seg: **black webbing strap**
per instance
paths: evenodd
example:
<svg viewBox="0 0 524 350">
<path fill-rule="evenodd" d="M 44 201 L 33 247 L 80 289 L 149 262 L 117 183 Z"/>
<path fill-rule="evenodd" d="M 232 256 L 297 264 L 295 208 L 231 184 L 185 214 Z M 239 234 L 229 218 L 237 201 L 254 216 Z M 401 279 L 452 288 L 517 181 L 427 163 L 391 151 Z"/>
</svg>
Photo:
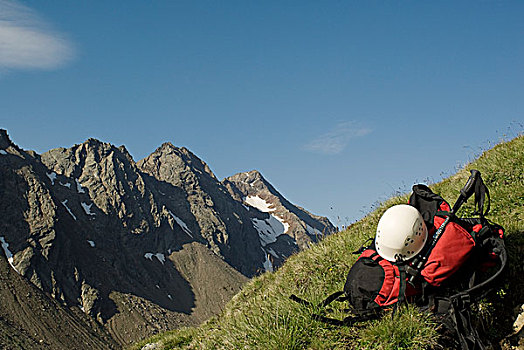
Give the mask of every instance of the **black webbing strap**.
<svg viewBox="0 0 524 350">
<path fill-rule="evenodd" d="M 400 283 L 399 285 L 398 304 L 401 304 L 405 299 L 405 294 L 407 282 L 406 281 L 406 266 L 404 265 L 397 265 L 399 272 Z"/>
<path fill-rule="evenodd" d="M 319 304 L 319 307 L 325 307 L 332 303 L 332 302 L 336 300 L 341 302 L 346 300 L 349 298 L 346 296 L 342 296 L 346 293 L 343 291 L 339 291 L 330 295 L 324 300 Z M 314 305 L 310 302 L 299 297 L 294 294 L 290 295 L 290 299 L 300 304 L 307 306 L 314 307 Z"/>
<path fill-rule="evenodd" d="M 394 304 L 393 309 L 391 316 L 391 319 L 393 319 L 397 312 L 399 308 L 406 300 L 405 294 L 407 282 L 406 274 L 407 268 L 406 270 L 406 265 L 402 264 L 395 264 L 397 267 L 399 271 L 399 286 L 398 301 Z"/>
<path fill-rule="evenodd" d="M 347 296 L 343 296 L 345 292 L 344 291 L 340 291 L 332 294 L 325 299 L 317 306 L 321 307 L 325 307 L 327 306 L 336 300 L 337 301 L 344 301 L 348 299 L 348 297 Z M 293 301 L 306 306 L 310 306 L 313 307 L 314 305 L 310 302 L 301 298 L 297 297 L 294 293 L 289 296 L 289 299 L 293 300 Z"/>
<path fill-rule="evenodd" d="M 290 294 L 290 299 L 302 305 L 307 306 L 313 307 L 314 305 L 308 301 L 304 300 L 305 299 L 300 298 L 294 294 L 292 294 L 291 296 Z"/>
<path fill-rule="evenodd" d="M 417 278 L 424 267 L 433 249 L 442 235 L 447 225 L 454 216 L 453 212 L 441 211 L 435 212 L 440 216 L 444 216 L 445 218 L 444 222 L 440 225 L 433 235 L 432 239 L 426 243 L 426 247 L 419 254 L 414 257 L 410 265 L 407 266 L 405 271 L 409 274 L 409 281 L 412 285 Z"/>
<path fill-rule="evenodd" d="M 338 326 L 351 325 L 355 323 L 369 320 L 379 318 L 381 314 L 381 308 L 377 306 L 377 308 L 366 310 L 343 310 L 346 311 L 353 311 L 357 316 L 349 316 L 341 320 L 336 319 L 327 317 L 323 315 L 317 314 L 313 314 L 312 318 L 318 321 L 328 324 Z M 334 301 L 344 301 L 348 299 L 348 296 L 343 296 L 346 292 L 340 291 L 332 294 L 326 298 L 323 302 L 318 305 L 321 307 L 325 307 Z M 299 297 L 294 294 L 290 295 L 290 299 L 300 304 L 305 306 L 314 307 L 312 303 Z"/>
<path fill-rule="evenodd" d="M 334 300 L 341 302 L 346 300 L 349 298 L 346 296 L 341 296 L 345 294 L 345 292 L 343 291 L 340 291 L 336 292 L 327 297 L 320 305 L 323 307 L 325 307 L 332 303 Z"/>
</svg>

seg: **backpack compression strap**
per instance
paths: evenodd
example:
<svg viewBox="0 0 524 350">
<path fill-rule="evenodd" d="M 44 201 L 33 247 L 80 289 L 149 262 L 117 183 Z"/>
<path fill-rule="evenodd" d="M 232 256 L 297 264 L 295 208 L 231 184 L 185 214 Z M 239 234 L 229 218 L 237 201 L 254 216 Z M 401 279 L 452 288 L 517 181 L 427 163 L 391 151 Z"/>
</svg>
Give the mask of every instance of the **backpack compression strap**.
<svg viewBox="0 0 524 350">
<path fill-rule="evenodd" d="M 377 308 L 370 309 L 366 310 L 350 310 L 356 314 L 356 316 L 350 316 L 346 317 L 342 320 L 327 317 L 323 315 L 317 314 L 313 314 L 312 318 L 318 321 L 328 324 L 338 326 L 347 326 L 351 325 L 355 323 L 369 320 L 379 318 L 382 310 L 378 305 Z M 342 296 L 346 293 L 343 291 L 339 291 L 330 295 L 322 302 L 317 306 L 322 307 L 326 307 L 334 301 L 339 301 L 341 302 L 346 300 L 349 298 L 346 296 Z M 296 302 L 305 306 L 311 307 L 315 307 L 312 303 L 297 296 L 293 294 L 290 297 L 290 299 Z M 343 310 L 346 311 L 351 311 L 349 310 Z"/>
</svg>

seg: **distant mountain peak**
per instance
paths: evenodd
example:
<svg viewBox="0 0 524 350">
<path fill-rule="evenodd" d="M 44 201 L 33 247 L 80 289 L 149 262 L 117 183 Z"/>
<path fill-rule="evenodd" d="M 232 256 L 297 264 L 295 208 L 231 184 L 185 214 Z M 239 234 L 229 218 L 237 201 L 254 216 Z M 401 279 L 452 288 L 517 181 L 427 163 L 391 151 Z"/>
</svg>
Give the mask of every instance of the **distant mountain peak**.
<svg viewBox="0 0 524 350">
<path fill-rule="evenodd" d="M 143 171 L 154 173 L 158 173 L 161 168 L 166 169 L 178 169 L 180 170 L 174 173 L 171 171 L 172 175 L 183 170 L 200 174 L 205 173 L 210 176 L 215 180 L 218 181 L 215 175 L 206 163 L 185 147 L 176 147 L 170 142 L 164 142 L 161 146 L 156 149 L 153 153 L 136 163 Z"/>
<path fill-rule="evenodd" d="M 285 230 L 280 233 L 289 235 L 301 249 L 306 248 L 311 242 L 315 242 L 323 235 L 327 235 L 337 231 L 336 229 L 327 218 L 314 215 L 302 208 L 292 204 L 267 181 L 260 172 L 256 170 L 236 174 L 223 180 L 223 184 L 230 192 L 232 196 L 248 205 L 268 214 L 282 224 Z"/>
<path fill-rule="evenodd" d="M 227 181 L 238 184 L 249 184 L 249 186 L 245 187 L 242 191 L 245 197 L 252 195 L 260 194 L 262 192 L 267 192 L 277 197 L 281 198 L 285 200 L 284 198 L 262 174 L 259 170 L 252 170 L 247 172 L 238 173 L 225 179 L 226 183 Z"/>
<path fill-rule="evenodd" d="M 175 146 L 170 142 L 163 142 L 160 147 L 157 148 L 155 152 L 161 152 L 167 150 L 175 150 L 179 148 Z"/>
<path fill-rule="evenodd" d="M 96 138 L 93 138 L 91 137 L 87 139 L 84 143 L 88 144 L 99 145 L 104 144 L 104 142 Z"/>
</svg>

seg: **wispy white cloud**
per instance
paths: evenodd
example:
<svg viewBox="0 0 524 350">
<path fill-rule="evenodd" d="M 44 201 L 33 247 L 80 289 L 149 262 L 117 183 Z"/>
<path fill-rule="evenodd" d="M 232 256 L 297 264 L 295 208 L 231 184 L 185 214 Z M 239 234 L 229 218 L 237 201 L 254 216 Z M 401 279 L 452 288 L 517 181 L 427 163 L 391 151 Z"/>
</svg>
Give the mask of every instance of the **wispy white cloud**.
<svg viewBox="0 0 524 350">
<path fill-rule="evenodd" d="M 10 0 L 0 0 L 0 70 L 19 69 L 52 69 L 60 67 L 72 59 L 74 55 L 74 51 L 72 43 L 63 34 L 59 33 L 51 28 L 50 24 L 43 20 L 35 11 L 24 5 L 18 2 Z"/>
<path fill-rule="evenodd" d="M 346 121 L 338 124 L 331 130 L 321 135 L 307 143 L 304 147 L 305 150 L 316 153 L 333 155 L 342 152 L 353 138 L 365 136 L 370 133 L 371 129 L 359 126 L 358 124 L 352 121 Z"/>
</svg>

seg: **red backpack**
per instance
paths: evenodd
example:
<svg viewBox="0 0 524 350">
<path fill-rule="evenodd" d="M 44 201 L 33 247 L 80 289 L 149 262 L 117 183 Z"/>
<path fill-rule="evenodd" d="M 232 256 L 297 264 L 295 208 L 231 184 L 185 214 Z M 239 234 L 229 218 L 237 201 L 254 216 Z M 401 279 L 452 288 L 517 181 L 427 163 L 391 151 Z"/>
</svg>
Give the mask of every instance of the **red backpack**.
<svg viewBox="0 0 524 350">
<path fill-rule="evenodd" d="M 379 317 L 383 310 L 391 307 L 395 309 L 402 301 L 409 301 L 429 309 L 435 310 L 445 325 L 451 326 L 457 332 L 460 345 L 463 349 L 484 349 L 483 345 L 469 318 L 469 307 L 471 302 L 496 278 L 500 275 L 506 264 L 507 256 L 503 241 L 503 228 L 487 220 L 485 216 L 489 211 L 489 192 L 482 180 L 478 171 L 472 169 L 470 177 L 453 208 L 440 196 L 434 193 L 425 185 L 415 185 L 409 203 L 421 213 L 428 229 L 428 239 L 425 246 L 417 256 L 405 262 L 391 262 L 382 258 L 376 251 L 374 243 L 364 247 L 353 253 L 361 254 L 348 273 L 343 291 L 337 292 L 326 298 L 320 305 L 325 307 L 334 301 L 348 301 L 353 316 L 349 316 L 342 320 L 333 319 L 320 314 L 312 315 L 315 319 L 335 325 L 348 325 L 368 319 Z M 455 214 L 463 203 L 475 193 L 476 218 L 458 218 Z M 478 271 L 485 270 L 487 266 L 498 264 L 498 269 L 480 282 Z M 457 292 L 451 295 L 440 293 L 449 286 L 454 286 Z M 303 304 L 310 303 L 292 294 L 291 299 Z"/>
</svg>

